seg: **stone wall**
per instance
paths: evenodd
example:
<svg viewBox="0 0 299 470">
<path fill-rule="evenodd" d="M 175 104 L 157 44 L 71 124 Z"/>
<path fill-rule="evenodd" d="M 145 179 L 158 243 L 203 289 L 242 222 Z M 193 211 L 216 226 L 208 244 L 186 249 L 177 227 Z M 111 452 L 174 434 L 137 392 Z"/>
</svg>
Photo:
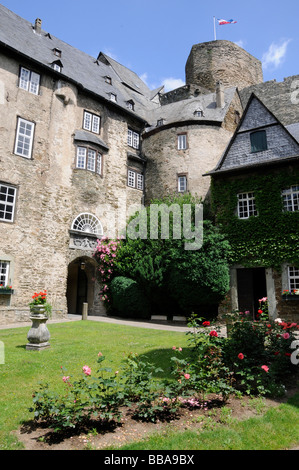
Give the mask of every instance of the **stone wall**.
<svg viewBox="0 0 299 470">
<path fill-rule="evenodd" d="M 217 40 L 194 45 L 187 60 L 185 69 L 186 79 L 186 84 L 196 84 L 209 90 L 214 91 L 216 87 L 216 82 L 221 81 L 225 87 L 235 86 L 241 89 L 251 85 L 263 82 L 263 78 L 261 62 L 246 51 L 234 43 L 224 40 Z"/>
<path fill-rule="evenodd" d="M 0 74 L 4 98 L 1 102 L 0 125 L 1 136 L 0 143 L 1 182 L 15 186 L 17 190 L 17 198 L 14 223 L 0 222 L 0 235 L 1 239 L 0 260 L 9 260 L 11 266 L 10 279 L 14 292 L 1 308 L 0 317 L 14 321 L 25 318 L 28 314 L 28 305 L 34 292 L 47 288 L 49 301 L 53 306 L 55 314 L 62 316 L 67 314 L 67 289 L 68 265 L 77 257 L 87 253 L 69 248 L 71 223 L 81 213 L 87 212 L 94 215 L 101 221 L 105 235 L 114 233 L 123 228 L 127 217 L 126 209 L 133 204 L 141 204 L 143 191 L 127 188 L 127 154 L 128 150 L 127 139 L 128 124 L 138 129 L 139 123 L 106 106 L 100 101 L 79 93 L 75 86 L 42 73 L 40 92 L 38 96 L 18 88 L 19 62 L 2 55 Z M 74 139 L 75 132 L 82 129 L 84 108 L 101 116 L 101 131 L 99 137 L 107 145 L 108 150 L 99 149 L 103 152 L 103 176 L 88 171 L 75 169 L 77 143 Z M 18 116 L 35 123 L 35 128 L 32 158 L 28 159 L 14 154 L 14 146 Z M 21 65 L 31 68 L 30 64 L 22 63 Z M 88 252 L 91 260 L 93 252 Z"/>
</svg>

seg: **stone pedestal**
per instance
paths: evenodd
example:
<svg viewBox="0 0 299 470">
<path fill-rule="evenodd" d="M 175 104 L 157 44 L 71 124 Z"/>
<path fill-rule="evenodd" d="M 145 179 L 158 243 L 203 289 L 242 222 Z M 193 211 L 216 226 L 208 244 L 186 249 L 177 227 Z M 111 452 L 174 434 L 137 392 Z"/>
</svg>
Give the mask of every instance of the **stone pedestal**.
<svg viewBox="0 0 299 470">
<path fill-rule="evenodd" d="M 50 347 L 49 338 L 50 340 L 50 334 L 48 329 L 46 325 L 46 322 L 48 318 L 45 314 L 31 314 L 30 318 L 32 322 L 32 326 L 27 335 L 28 342 L 26 346 L 26 350 L 41 350 L 46 349 Z"/>
</svg>

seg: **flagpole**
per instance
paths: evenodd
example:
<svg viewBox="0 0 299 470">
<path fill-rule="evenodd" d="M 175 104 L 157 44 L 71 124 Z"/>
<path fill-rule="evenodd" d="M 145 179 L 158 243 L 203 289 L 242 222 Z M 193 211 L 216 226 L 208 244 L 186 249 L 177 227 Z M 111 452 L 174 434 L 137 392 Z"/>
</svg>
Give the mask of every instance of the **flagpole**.
<svg viewBox="0 0 299 470">
<path fill-rule="evenodd" d="M 215 20 L 215 16 L 213 17 L 214 19 L 214 40 L 216 40 L 216 31 Z"/>
</svg>

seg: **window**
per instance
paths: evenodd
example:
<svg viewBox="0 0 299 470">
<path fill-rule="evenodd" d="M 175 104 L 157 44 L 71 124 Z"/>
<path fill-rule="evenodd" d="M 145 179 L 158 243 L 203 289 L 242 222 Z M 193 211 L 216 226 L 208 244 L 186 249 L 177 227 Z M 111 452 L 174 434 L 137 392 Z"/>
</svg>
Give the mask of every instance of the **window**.
<svg viewBox="0 0 299 470">
<path fill-rule="evenodd" d="M 0 260 L 0 286 L 1 284 L 4 288 L 5 287 L 9 285 L 9 262 Z"/>
<path fill-rule="evenodd" d="M 288 269 L 288 274 L 289 290 L 291 291 L 295 289 L 299 289 L 299 268 L 293 266 L 289 266 Z"/>
<path fill-rule="evenodd" d="M 187 149 L 187 134 L 179 134 L 177 137 L 178 150 L 183 150 Z"/>
<path fill-rule="evenodd" d="M 144 178 L 142 174 L 134 170 L 129 169 L 128 171 L 127 184 L 129 187 L 141 190 L 143 190 L 144 182 Z"/>
<path fill-rule="evenodd" d="M 200 109 L 194 111 L 194 116 L 197 117 L 203 117 L 203 111 Z"/>
<path fill-rule="evenodd" d="M 116 102 L 117 100 L 117 95 L 113 93 L 110 93 L 110 100 Z"/>
<path fill-rule="evenodd" d="M 62 53 L 62 51 L 56 48 L 54 48 L 53 51 L 54 55 L 58 56 L 56 57 L 61 57 Z"/>
<path fill-rule="evenodd" d="M 128 132 L 127 141 L 128 145 L 136 149 L 139 149 L 140 137 L 138 133 L 133 131 L 129 129 L 128 128 Z"/>
<path fill-rule="evenodd" d="M 109 76 L 105 76 L 104 79 L 105 77 L 105 82 L 111 85 L 112 85 L 112 78 Z"/>
<path fill-rule="evenodd" d="M 85 169 L 89 171 L 94 172 L 100 175 L 102 174 L 102 155 L 97 151 L 93 149 L 86 147 L 78 146 L 77 149 L 76 168 L 81 169 Z"/>
<path fill-rule="evenodd" d="M 134 111 L 134 107 L 135 105 L 133 100 L 129 100 L 128 102 L 127 100 L 127 108 Z"/>
<path fill-rule="evenodd" d="M 35 124 L 29 121 L 27 121 L 21 118 L 18 118 L 17 127 L 16 139 L 14 153 L 27 158 L 31 158 L 33 141 L 33 137 Z"/>
<path fill-rule="evenodd" d="M 241 193 L 243 194 L 238 194 L 238 217 L 241 219 L 246 219 L 250 217 L 251 216 L 257 216 L 257 212 L 255 204 L 255 200 L 254 193 Z"/>
<path fill-rule="evenodd" d="M 61 72 L 62 66 L 61 62 L 60 61 L 56 61 L 52 63 L 52 66 L 55 71 Z"/>
<path fill-rule="evenodd" d="M 19 87 L 33 94 L 38 95 L 39 91 L 40 77 L 40 75 L 21 66 L 20 70 L 19 83 Z"/>
<path fill-rule="evenodd" d="M 260 130 L 262 131 L 258 131 L 250 133 L 251 151 L 252 153 L 267 150 L 267 144 L 266 131 L 264 130 Z"/>
<path fill-rule="evenodd" d="M 283 205 L 284 211 L 295 211 L 299 210 L 299 185 L 294 185 L 287 189 L 282 191 Z"/>
<path fill-rule="evenodd" d="M 74 230 L 86 233 L 95 235 L 100 236 L 103 234 L 103 230 L 101 222 L 93 215 L 89 213 L 83 213 L 79 215 L 78 215 L 72 224 L 72 230 Z"/>
<path fill-rule="evenodd" d="M 12 222 L 14 217 L 14 213 L 16 198 L 16 188 L 4 184 L 0 184 L 0 221 L 8 222 Z"/>
<path fill-rule="evenodd" d="M 157 120 L 157 127 L 165 125 L 164 124 L 164 119 L 160 118 L 162 119 Z"/>
<path fill-rule="evenodd" d="M 186 192 L 187 190 L 187 176 L 185 175 L 179 175 L 178 178 L 178 192 Z"/>
<path fill-rule="evenodd" d="M 98 115 L 85 111 L 84 110 L 83 125 L 83 129 L 99 134 L 100 130 L 100 118 Z"/>
</svg>

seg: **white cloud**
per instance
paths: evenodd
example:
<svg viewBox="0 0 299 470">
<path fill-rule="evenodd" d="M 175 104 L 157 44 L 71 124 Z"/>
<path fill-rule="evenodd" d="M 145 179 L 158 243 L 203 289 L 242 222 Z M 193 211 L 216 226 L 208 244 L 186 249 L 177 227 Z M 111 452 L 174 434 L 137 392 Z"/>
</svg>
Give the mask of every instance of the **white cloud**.
<svg viewBox="0 0 299 470">
<path fill-rule="evenodd" d="M 277 68 L 283 61 L 285 57 L 287 51 L 287 47 L 290 41 L 290 39 L 288 39 L 283 41 L 279 44 L 272 43 L 269 48 L 267 52 L 263 54 L 262 59 L 262 63 L 264 68 L 268 68 L 270 66 L 274 66 L 274 68 Z"/>
<path fill-rule="evenodd" d="M 165 79 L 164 79 L 162 83 L 164 85 L 165 89 L 166 92 L 180 87 L 185 85 L 185 83 L 183 80 L 170 77 Z"/>
<path fill-rule="evenodd" d="M 245 46 L 245 42 L 242 40 L 238 40 L 240 41 L 235 41 L 235 44 L 242 48 L 246 47 Z"/>
</svg>

